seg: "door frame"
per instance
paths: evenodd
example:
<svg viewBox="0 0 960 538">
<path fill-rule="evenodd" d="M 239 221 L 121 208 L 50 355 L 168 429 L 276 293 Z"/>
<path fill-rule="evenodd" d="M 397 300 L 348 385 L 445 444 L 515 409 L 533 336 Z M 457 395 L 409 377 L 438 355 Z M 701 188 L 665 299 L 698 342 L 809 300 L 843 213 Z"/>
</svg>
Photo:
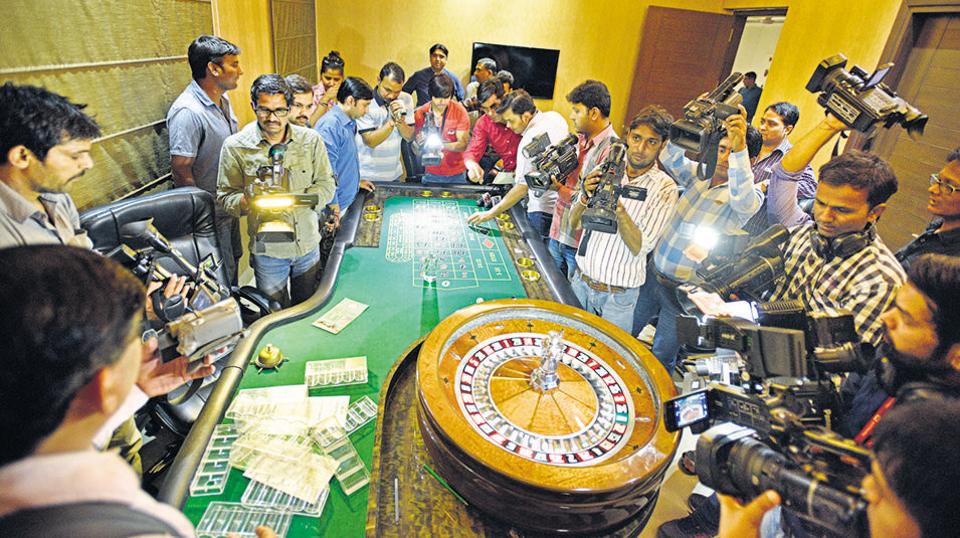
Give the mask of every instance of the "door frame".
<svg viewBox="0 0 960 538">
<path fill-rule="evenodd" d="M 897 14 L 891 31 L 880 57 L 878 65 L 893 62 L 893 66 L 886 76 L 885 81 L 891 88 L 897 88 L 901 81 L 908 58 L 915 45 L 921 29 L 921 16 L 926 15 L 960 13 L 960 0 L 903 0 Z M 853 131 L 850 135 L 849 142 L 845 145 L 844 152 L 853 149 L 869 151 L 873 147 L 873 143 L 878 137 L 869 138 L 858 132 Z"/>
</svg>

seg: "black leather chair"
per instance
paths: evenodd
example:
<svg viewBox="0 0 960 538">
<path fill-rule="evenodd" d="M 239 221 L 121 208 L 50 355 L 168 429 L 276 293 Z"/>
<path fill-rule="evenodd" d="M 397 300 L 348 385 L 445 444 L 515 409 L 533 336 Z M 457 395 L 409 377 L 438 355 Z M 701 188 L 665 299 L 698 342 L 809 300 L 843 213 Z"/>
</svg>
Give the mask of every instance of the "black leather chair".
<svg viewBox="0 0 960 538">
<path fill-rule="evenodd" d="M 214 197 L 210 194 L 194 187 L 185 187 L 116 202 L 90 210 L 81 215 L 81 225 L 88 233 L 97 251 L 107 255 L 121 244 L 121 227 L 126 224 L 152 218 L 154 226 L 192 265 L 196 265 L 211 254 L 217 262 L 221 259 L 215 228 Z M 177 434 L 184 437 L 205 403 L 216 376 L 211 376 L 194 396 L 179 405 L 160 404 L 153 407 L 152 415 Z M 231 289 L 243 307 L 247 323 L 278 308 L 280 305 L 270 305 L 269 300 L 255 288 Z M 182 274 L 183 270 L 168 257 L 158 256 L 157 263 L 172 273 Z M 221 265 L 215 270 L 218 281 L 229 288 L 229 282 Z M 137 250 L 147 245 L 130 244 Z"/>
</svg>

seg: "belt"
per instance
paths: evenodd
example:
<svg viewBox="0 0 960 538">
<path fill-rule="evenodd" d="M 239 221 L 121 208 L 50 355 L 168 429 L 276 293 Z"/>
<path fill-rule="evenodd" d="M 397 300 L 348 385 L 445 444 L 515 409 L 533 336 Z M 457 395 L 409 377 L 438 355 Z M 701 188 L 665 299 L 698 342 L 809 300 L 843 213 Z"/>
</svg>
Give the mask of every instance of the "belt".
<svg viewBox="0 0 960 538">
<path fill-rule="evenodd" d="M 603 292 L 614 293 L 621 293 L 626 292 L 627 288 L 609 285 L 592 279 L 581 271 L 579 274 L 581 280 L 589 287 L 594 290 Z"/>
</svg>

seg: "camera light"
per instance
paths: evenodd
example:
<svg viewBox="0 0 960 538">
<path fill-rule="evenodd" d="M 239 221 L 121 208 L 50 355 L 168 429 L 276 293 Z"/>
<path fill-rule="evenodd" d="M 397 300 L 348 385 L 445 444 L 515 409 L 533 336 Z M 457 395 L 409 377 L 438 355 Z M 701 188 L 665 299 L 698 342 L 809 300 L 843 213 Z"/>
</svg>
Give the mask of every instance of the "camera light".
<svg viewBox="0 0 960 538">
<path fill-rule="evenodd" d="M 424 149 L 439 149 L 443 147 L 443 142 L 439 134 L 435 133 L 430 133 L 426 138 L 424 144 Z"/>
<path fill-rule="evenodd" d="M 693 236 L 693 242 L 697 245 L 709 251 L 716 246 L 719 240 L 719 235 L 717 231 L 710 226 L 700 225 L 695 228 Z"/>
<path fill-rule="evenodd" d="M 264 196 L 254 197 L 253 204 L 255 208 L 263 210 L 273 210 L 291 208 L 294 204 L 294 197 L 283 195 L 274 195 L 272 196 Z"/>
</svg>

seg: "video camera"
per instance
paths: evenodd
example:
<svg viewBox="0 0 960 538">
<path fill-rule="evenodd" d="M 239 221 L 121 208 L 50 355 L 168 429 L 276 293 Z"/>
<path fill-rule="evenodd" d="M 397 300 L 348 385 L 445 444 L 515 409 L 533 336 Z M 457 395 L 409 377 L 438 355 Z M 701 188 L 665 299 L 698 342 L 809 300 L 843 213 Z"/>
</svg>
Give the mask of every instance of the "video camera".
<svg viewBox="0 0 960 538">
<path fill-rule="evenodd" d="M 716 293 L 726 300 L 733 294 L 746 298 L 756 298 L 769 288 L 784 275 L 784 263 L 781 250 L 791 235 L 783 225 L 775 224 L 768 228 L 760 235 L 749 240 L 740 251 L 730 258 L 713 258 L 699 267 L 697 271 L 697 276 L 692 283 L 706 291 Z"/>
<path fill-rule="evenodd" d="M 535 137 L 528 145 L 522 148 L 523 155 L 532 161 L 533 171 L 525 174 L 524 178 L 529 188 L 539 196 L 548 190 L 552 184 L 551 177 L 556 177 L 558 181 L 562 181 L 577 168 L 579 163 L 577 154 L 578 138 L 576 134 L 571 134 L 556 144 L 552 145 L 546 132 Z"/>
<path fill-rule="evenodd" d="M 922 133 L 928 120 L 927 116 L 900 97 L 882 81 L 893 65 L 889 63 L 881 66 L 871 75 L 855 64 L 848 72 L 845 68 L 847 60 L 843 54 L 837 54 L 820 62 L 806 86 L 807 90 L 813 93 L 820 93 L 818 103 L 849 127 L 868 135 L 872 133 L 877 125 L 881 123 L 886 129 L 898 124 L 905 128 L 911 136 Z"/>
<path fill-rule="evenodd" d="M 289 180 L 289 171 L 285 168 L 283 163 L 287 146 L 283 144 L 273 144 L 268 151 L 271 164 L 259 166 L 257 176 L 251 187 L 252 194 L 251 205 L 257 216 L 259 223 L 256 233 L 257 241 L 266 243 L 291 242 L 297 238 L 291 210 L 295 208 L 314 207 L 320 202 L 318 194 L 292 193 Z"/>
<path fill-rule="evenodd" d="M 195 267 L 153 226 L 151 219 L 124 224 L 120 229 L 121 244 L 106 254 L 128 268 L 147 284 L 152 280 L 162 282 L 177 276 L 157 263 L 161 257 L 167 258 L 185 272 L 192 289 L 185 301 L 181 295 L 165 298 L 159 289 L 150 296 L 154 312 L 164 325 L 163 330 L 153 332 L 159 342 L 159 351 L 164 360 L 174 359 L 177 353 L 197 361 L 211 353 L 215 359 L 227 354 L 243 335 L 243 321 L 239 304 L 231 295 L 231 290 L 220 284 L 214 273 L 216 265 L 210 256 Z"/>
<path fill-rule="evenodd" d="M 729 117 L 739 113 L 738 106 L 743 98 L 734 88 L 743 80 L 743 74 L 734 72 L 715 89 L 705 96 L 693 99 L 684 106 L 683 117 L 671 124 L 669 136 L 670 141 L 682 148 L 696 154 L 698 163 L 697 174 L 701 181 L 712 178 L 716 168 L 719 143 L 726 133 L 722 122 Z"/>
<path fill-rule="evenodd" d="M 601 174 L 600 180 L 594 193 L 587 201 L 587 206 L 581 217 L 582 226 L 585 230 L 615 234 L 618 229 L 618 225 L 616 213 L 620 197 L 637 200 L 646 200 L 647 189 L 621 184 L 625 172 L 626 162 L 626 147 L 623 143 L 615 142 L 611 146 L 606 158 L 600 167 Z"/>
<path fill-rule="evenodd" d="M 422 166 L 439 166 L 443 157 L 443 141 L 439 127 L 432 120 L 432 114 L 428 114 L 422 131 L 423 137 L 423 141 L 421 147 L 421 153 L 420 157 Z"/>
</svg>

